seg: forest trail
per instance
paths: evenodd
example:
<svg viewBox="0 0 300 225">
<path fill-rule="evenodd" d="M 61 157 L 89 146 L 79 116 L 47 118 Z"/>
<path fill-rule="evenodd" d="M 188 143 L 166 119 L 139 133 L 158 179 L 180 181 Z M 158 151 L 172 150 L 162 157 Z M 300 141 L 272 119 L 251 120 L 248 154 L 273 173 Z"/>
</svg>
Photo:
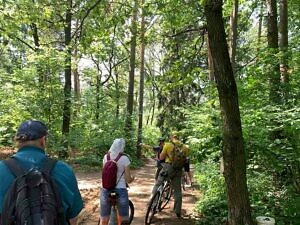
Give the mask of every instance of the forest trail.
<svg viewBox="0 0 300 225">
<path fill-rule="evenodd" d="M 133 220 L 132 225 L 143 225 L 146 211 L 146 207 L 154 183 L 155 165 L 155 161 L 152 159 L 147 159 L 144 166 L 138 169 L 133 171 L 136 180 L 130 184 L 129 196 L 135 207 L 134 219 Z M 84 200 L 85 206 L 80 216 L 79 221 L 81 225 L 97 225 L 99 217 L 99 194 L 101 183 L 101 177 L 100 172 L 95 172 L 93 173 L 76 173 L 77 178 L 80 191 Z M 200 195 L 199 192 L 191 188 L 183 192 L 183 199 L 182 214 L 183 218 L 178 219 L 172 211 L 174 202 L 172 198 L 166 208 L 155 216 L 152 224 L 157 225 L 182 225 L 186 224 L 191 225 L 195 225 L 195 219 L 194 212 L 195 204 Z"/>
</svg>

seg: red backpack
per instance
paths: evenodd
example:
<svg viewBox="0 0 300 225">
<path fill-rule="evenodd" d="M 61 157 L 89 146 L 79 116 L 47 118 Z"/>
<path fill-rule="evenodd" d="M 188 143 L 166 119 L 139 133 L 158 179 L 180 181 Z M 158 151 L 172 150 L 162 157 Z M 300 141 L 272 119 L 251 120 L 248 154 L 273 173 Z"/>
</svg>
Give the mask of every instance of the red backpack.
<svg viewBox="0 0 300 225">
<path fill-rule="evenodd" d="M 116 158 L 117 159 L 112 160 L 110 159 L 110 155 L 111 154 L 107 153 L 107 161 L 104 166 L 103 168 L 102 175 L 102 187 L 106 189 L 110 190 L 114 189 L 120 179 L 117 182 L 117 169 L 118 171 L 117 161 L 121 158 L 122 154 L 120 152 L 118 155 Z M 123 175 L 122 173 L 121 177 Z"/>
</svg>

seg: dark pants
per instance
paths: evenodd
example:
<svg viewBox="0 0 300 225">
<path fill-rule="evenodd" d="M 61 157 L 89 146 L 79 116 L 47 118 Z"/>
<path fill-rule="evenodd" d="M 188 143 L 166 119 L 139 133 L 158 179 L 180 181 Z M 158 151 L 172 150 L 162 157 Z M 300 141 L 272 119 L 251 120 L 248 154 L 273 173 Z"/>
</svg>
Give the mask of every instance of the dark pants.
<svg viewBox="0 0 300 225">
<path fill-rule="evenodd" d="M 159 174 L 155 184 L 152 191 L 152 195 L 154 195 L 158 188 L 163 182 L 166 178 L 166 176 L 171 179 L 171 182 L 172 188 L 174 191 L 174 208 L 175 213 L 180 214 L 181 214 L 182 202 L 182 194 L 181 185 L 182 169 L 175 169 L 170 165 L 172 164 L 164 163 L 161 165 L 163 166 Z"/>
</svg>

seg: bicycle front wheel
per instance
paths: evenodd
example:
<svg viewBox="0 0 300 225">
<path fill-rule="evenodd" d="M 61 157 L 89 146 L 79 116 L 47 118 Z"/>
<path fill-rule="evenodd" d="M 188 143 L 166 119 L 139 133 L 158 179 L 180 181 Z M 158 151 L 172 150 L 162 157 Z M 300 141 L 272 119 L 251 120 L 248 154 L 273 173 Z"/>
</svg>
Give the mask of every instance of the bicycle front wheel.
<svg viewBox="0 0 300 225">
<path fill-rule="evenodd" d="M 154 215 L 156 214 L 158 206 L 160 194 L 160 192 L 156 192 L 152 198 L 150 200 L 147 210 L 145 218 L 145 225 L 150 225 L 152 221 Z"/>
</svg>

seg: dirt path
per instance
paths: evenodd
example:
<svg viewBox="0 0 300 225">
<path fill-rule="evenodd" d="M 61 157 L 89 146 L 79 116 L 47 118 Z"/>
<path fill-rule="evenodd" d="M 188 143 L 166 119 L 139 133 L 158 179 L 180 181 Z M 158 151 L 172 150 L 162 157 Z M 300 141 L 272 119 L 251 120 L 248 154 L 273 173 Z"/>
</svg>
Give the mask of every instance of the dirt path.
<svg viewBox="0 0 300 225">
<path fill-rule="evenodd" d="M 145 166 L 137 170 L 133 171 L 136 180 L 130 185 L 129 196 L 135 207 L 135 213 L 132 225 L 143 225 L 146 211 L 146 205 L 149 199 L 154 182 L 155 166 L 154 160 L 150 159 L 145 162 Z M 79 187 L 85 202 L 85 207 L 80 217 L 80 224 L 85 225 L 98 225 L 99 205 L 100 177 L 100 173 L 78 173 L 76 174 L 78 181 Z M 164 211 L 157 214 L 154 219 L 153 224 L 158 225 L 182 225 L 186 224 L 191 225 L 195 224 L 194 213 L 194 204 L 199 194 L 196 190 L 190 189 L 183 192 L 183 204 L 182 211 L 183 219 L 177 219 L 172 211 L 173 205 L 174 203 L 172 199 Z"/>
</svg>

